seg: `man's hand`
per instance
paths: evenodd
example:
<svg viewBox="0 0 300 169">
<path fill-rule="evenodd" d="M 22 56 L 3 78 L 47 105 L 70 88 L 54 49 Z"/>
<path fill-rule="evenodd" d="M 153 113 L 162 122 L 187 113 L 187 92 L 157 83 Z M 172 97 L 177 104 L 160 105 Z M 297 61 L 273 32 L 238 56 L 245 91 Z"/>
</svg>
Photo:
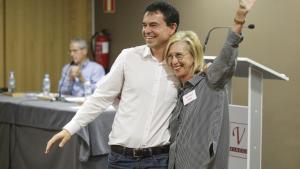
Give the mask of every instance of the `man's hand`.
<svg viewBox="0 0 300 169">
<path fill-rule="evenodd" d="M 80 70 L 80 66 L 76 65 L 72 65 L 74 66 L 71 66 L 69 74 L 71 80 L 75 80 L 75 78 L 80 76 L 81 75 Z"/>
<path fill-rule="evenodd" d="M 71 134 L 66 130 L 63 130 L 53 136 L 48 142 L 46 147 L 45 154 L 49 153 L 51 148 L 52 148 L 55 143 L 60 141 L 59 146 L 59 147 L 63 147 L 70 139 L 71 138 Z"/>
</svg>

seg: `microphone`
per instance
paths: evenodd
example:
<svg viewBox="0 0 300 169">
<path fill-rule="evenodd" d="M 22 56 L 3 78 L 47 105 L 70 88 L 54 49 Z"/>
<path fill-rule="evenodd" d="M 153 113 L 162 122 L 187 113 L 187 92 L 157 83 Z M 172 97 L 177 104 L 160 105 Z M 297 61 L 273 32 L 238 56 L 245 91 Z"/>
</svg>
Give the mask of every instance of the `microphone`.
<svg viewBox="0 0 300 169">
<path fill-rule="evenodd" d="M 78 65 L 73 61 L 71 61 L 68 66 L 65 73 L 64 74 L 62 78 L 61 84 L 59 86 L 58 95 L 59 96 L 55 97 L 55 101 L 60 101 L 64 102 L 66 101 L 64 97 L 62 97 L 62 93 L 61 89 L 64 82 L 71 66 L 74 65 Z"/>
<path fill-rule="evenodd" d="M 254 24 L 250 24 L 246 27 L 249 29 L 255 29 L 255 25 Z"/>
<path fill-rule="evenodd" d="M 208 42 L 210 35 L 211 32 L 216 29 L 223 29 L 224 28 L 229 29 L 233 27 L 225 26 L 223 27 L 214 27 L 210 29 L 205 39 L 203 49 L 203 53 L 205 53 Z M 250 24 L 247 26 L 243 26 L 243 28 L 254 29 L 255 27 L 255 25 L 254 24 Z"/>
</svg>

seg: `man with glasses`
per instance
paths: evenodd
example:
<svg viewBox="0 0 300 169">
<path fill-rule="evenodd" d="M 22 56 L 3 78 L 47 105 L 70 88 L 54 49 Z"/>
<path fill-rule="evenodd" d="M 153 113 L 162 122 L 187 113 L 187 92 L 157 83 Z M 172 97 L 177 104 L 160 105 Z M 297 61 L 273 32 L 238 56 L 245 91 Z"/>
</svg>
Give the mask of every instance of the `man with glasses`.
<svg viewBox="0 0 300 169">
<path fill-rule="evenodd" d="M 87 55 L 88 53 L 88 47 L 86 41 L 80 38 L 75 38 L 70 41 L 69 52 L 72 59 L 72 63 L 66 64 L 63 68 L 61 78 L 59 82 L 59 86 L 58 89 L 61 94 L 77 96 L 85 96 L 85 91 L 84 84 L 89 84 L 92 91 L 96 88 L 96 84 L 105 74 L 104 68 L 100 65 L 94 62 L 89 60 Z"/>
</svg>

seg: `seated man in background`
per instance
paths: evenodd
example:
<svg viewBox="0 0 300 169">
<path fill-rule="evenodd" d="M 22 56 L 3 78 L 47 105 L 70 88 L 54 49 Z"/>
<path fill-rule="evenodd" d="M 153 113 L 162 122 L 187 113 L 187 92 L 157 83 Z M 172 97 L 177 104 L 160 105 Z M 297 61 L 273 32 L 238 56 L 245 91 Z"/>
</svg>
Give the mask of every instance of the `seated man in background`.
<svg viewBox="0 0 300 169">
<path fill-rule="evenodd" d="M 106 74 L 103 67 L 95 62 L 89 60 L 88 55 L 87 57 L 88 51 L 88 47 L 86 41 L 80 38 L 75 38 L 70 41 L 69 52 L 72 58 L 72 62 L 64 66 L 62 70 L 62 74 L 59 83 L 58 89 L 61 94 L 76 96 L 85 96 L 85 84 L 90 85 L 91 90 L 94 91 L 96 83 Z"/>
</svg>

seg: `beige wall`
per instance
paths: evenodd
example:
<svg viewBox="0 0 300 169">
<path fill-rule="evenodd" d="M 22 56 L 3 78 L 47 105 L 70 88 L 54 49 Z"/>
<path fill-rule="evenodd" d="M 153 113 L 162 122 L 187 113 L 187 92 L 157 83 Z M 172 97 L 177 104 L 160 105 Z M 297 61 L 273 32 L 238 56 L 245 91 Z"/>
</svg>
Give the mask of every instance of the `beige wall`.
<svg viewBox="0 0 300 169">
<path fill-rule="evenodd" d="M 128 1 L 124 0 L 116 1 L 116 12 L 113 14 L 103 13 L 103 0 L 98 0 L 100 1 L 96 1 L 96 31 L 100 31 L 103 29 L 107 29 L 111 33 L 111 37 L 112 41 L 111 42 L 110 63 L 112 64 L 115 59 L 120 52 L 123 48 L 137 46 L 144 42 L 141 35 L 142 22 L 142 18 L 145 4 L 146 4 L 152 1 L 143 1 L 138 0 L 132 1 Z"/>
<path fill-rule="evenodd" d="M 300 117 L 298 105 L 299 104 L 298 97 L 300 93 L 298 86 L 300 86 L 300 76 L 296 74 L 300 72 L 299 61 L 300 63 L 299 50 L 300 10 L 299 11 L 300 1 L 292 0 L 279 1 L 269 0 L 258 0 L 247 19 L 247 23 L 256 23 L 256 30 L 244 30 L 245 39 L 240 48 L 240 56 L 250 58 L 289 76 L 290 82 L 265 80 L 264 82 L 263 111 L 263 138 L 262 169 L 298 169 L 300 165 L 299 153 L 300 147 L 300 133 L 298 129 L 300 128 Z M 138 45 L 144 43 L 140 35 L 142 15 L 145 5 L 153 1 L 130 0 L 132 1 L 116 1 L 116 14 L 104 14 L 103 12 L 96 9 L 96 29 L 108 28 L 112 35 L 112 42 L 111 63 L 115 58 L 122 48 Z M 196 31 L 202 40 L 205 38 L 206 34 L 211 27 L 218 26 L 231 26 L 236 7 L 238 1 L 229 1 L 211 0 L 207 1 L 199 0 L 170 0 L 179 10 L 181 14 L 181 21 L 180 30 L 190 29 Z M 234 78 L 233 84 L 235 88 L 234 93 L 234 104 L 247 105 L 247 80 Z M 217 55 L 226 34 L 226 30 L 217 30 L 211 36 L 207 50 L 207 55 Z"/>
<path fill-rule="evenodd" d="M 91 1 L 83 0 L 25 0 L 5 0 L 5 43 L 5 72 L 7 73 L 12 70 L 15 72 L 17 86 L 16 90 L 21 92 L 34 91 L 41 91 L 43 75 L 49 72 L 52 85 L 51 86 L 52 91 L 57 91 L 57 86 L 61 73 L 62 66 L 70 61 L 68 54 L 69 40 L 75 36 L 80 36 L 89 40 L 91 33 Z"/>
</svg>

